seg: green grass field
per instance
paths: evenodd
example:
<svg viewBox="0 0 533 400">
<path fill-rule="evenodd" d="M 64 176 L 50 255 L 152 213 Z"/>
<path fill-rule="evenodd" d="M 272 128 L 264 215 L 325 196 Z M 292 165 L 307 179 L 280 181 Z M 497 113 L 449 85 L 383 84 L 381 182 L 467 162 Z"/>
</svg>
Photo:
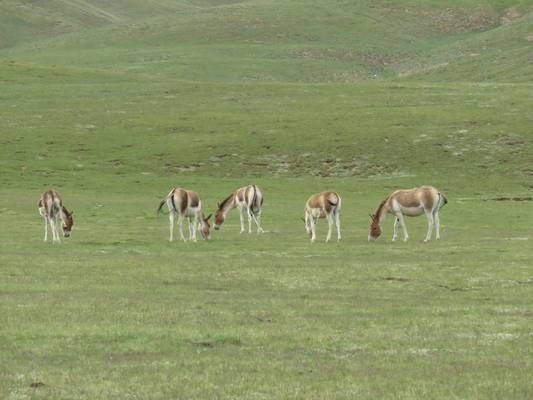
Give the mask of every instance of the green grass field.
<svg viewBox="0 0 533 400">
<path fill-rule="evenodd" d="M 533 398 L 533 253 L 531 232 L 533 217 L 533 112 L 533 1 L 490 0 L 441 2 L 426 0 L 340 2 L 332 0 L 310 1 L 151 0 L 30 2 L 11 0 L 0 3 L 0 399 L 525 399 Z M 264 234 L 240 235 L 237 211 L 209 241 L 168 243 L 168 218 L 154 211 L 173 185 L 197 190 L 208 213 L 232 190 L 253 182 L 265 190 Z M 441 213 L 441 241 L 425 243 L 425 217 L 407 219 L 410 241 L 391 243 L 393 218 L 386 219 L 382 238 L 372 244 L 367 241 L 369 214 L 391 190 L 427 184 L 438 186 L 450 200 Z M 310 244 L 300 219 L 309 194 L 334 189 L 342 195 L 342 242 L 324 243 L 326 223 L 318 224 L 318 243 Z M 76 218 L 73 235 L 60 244 L 44 243 L 42 222 L 36 208 L 40 194 L 51 186 L 59 191 Z"/>
</svg>

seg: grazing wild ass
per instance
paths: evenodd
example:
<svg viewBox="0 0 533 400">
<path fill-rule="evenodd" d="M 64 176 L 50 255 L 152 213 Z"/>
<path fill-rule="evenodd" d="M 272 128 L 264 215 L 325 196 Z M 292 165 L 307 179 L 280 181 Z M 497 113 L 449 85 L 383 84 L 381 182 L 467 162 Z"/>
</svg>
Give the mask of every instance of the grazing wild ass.
<svg viewBox="0 0 533 400">
<path fill-rule="evenodd" d="M 375 240 L 380 236 L 381 232 L 380 225 L 388 213 L 395 216 L 395 220 L 393 228 L 393 241 L 397 240 L 397 225 L 400 224 L 403 230 L 404 241 L 408 241 L 408 234 L 403 216 L 418 216 L 425 213 L 428 221 L 428 229 L 425 242 L 430 241 L 434 224 L 436 231 L 436 240 L 440 239 L 440 228 L 439 211 L 447 202 L 447 198 L 433 186 L 423 186 L 418 188 L 399 190 L 395 191 L 382 201 L 378 207 L 375 213 L 370 215 L 371 219 L 371 224 L 369 230 L 368 240 Z"/>
<path fill-rule="evenodd" d="M 332 227 L 334 220 L 337 228 L 337 241 L 341 241 L 340 222 L 341 197 L 337 193 L 333 192 L 323 192 L 312 195 L 307 201 L 305 207 L 305 219 L 304 219 L 306 231 L 310 236 L 311 241 L 314 242 L 316 238 L 316 225 L 319 218 L 327 218 L 328 222 L 328 233 L 326 239 L 326 243 L 330 240 Z"/>
<path fill-rule="evenodd" d="M 192 191 L 180 188 L 173 188 L 161 202 L 157 211 L 159 213 L 166 202 L 169 211 L 170 233 L 169 241 L 173 241 L 174 223 L 176 216 L 181 240 L 186 241 L 182 229 L 182 222 L 184 218 L 188 218 L 189 234 L 189 240 L 197 241 L 196 234 L 199 231 L 203 239 L 210 239 L 210 226 L 208 222 L 211 214 L 206 218 L 203 213 L 201 201 L 197 193 Z"/>
<path fill-rule="evenodd" d="M 44 241 L 47 241 L 48 231 L 48 224 L 50 224 L 53 242 L 60 241 L 59 228 L 61 223 L 62 230 L 65 237 L 69 237 L 73 226 L 73 220 L 72 213 L 70 212 L 63 206 L 61 196 L 54 190 L 48 190 L 41 195 L 38 205 L 39 212 L 44 220 Z"/>
<path fill-rule="evenodd" d="M 214 227 L 217 231 L 223 223 L 229 211 L 235 208 L 239 209 L 241 229 L 240 233 L 245 232 L 244 219 L 244 213 L 246 212 L 248 219 L 248 232 L 252 233 L 252 221 L 254 221 L 257 227 L 257 233 L 265 232 L 261 226 L 261 219 L 263 200 L 263 194 L 260 188 L 254 184 L 239 188 L 221 202 L 218 203 L 218 210 L 215 212 Z"/>
</svg>

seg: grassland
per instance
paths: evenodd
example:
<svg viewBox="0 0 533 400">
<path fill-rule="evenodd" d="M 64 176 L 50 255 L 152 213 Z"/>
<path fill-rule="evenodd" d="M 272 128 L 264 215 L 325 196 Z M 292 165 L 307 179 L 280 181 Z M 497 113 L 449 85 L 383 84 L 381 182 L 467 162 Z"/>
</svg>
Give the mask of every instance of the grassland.
<svg viewBox="0 0 533 400">
<path fill-rule="evenodd" d="M 368 2 L 228 1 L 96 1 L 4 2 L 0 5 L 0 222 L 0 398 L 19 399 L 345 398 L 426 399 L 533 398 L 532 261 L 531 233 L 533 185 L 531 23 L 532 1 L 453 1 L 444 7 L 437 1 Z M 235 187 L 254 181 L 265 190 L 264 235 L 239 235 L 237 214 L 208 243 L 168 243 L 168 219 L 154 214 L 157 204 L 173 185 L 197 189 L 208 211 Z M 392 189 L 433 183 L 447 194 L 451 202 L 441 211 L 442 241 L 424 244 L 425 220 L 408 219 L 409 243 L 390 243 L 392 220 L 387 221 L 383 238 L 374 244 L 366 241 L 369 211 Z M 307 195 L 325 189 L 337 189 L 343 197 L 342 243 L 309 243 L 300 219 Z M 58 188 L 76 219 L 73 237 L 57 246 L 42 242 L 42 224 L 36 209 L 39 194 L 48 187 Z M 324 224 L 320 224 L 318 238 L 325 238 Z"/>
</svg>

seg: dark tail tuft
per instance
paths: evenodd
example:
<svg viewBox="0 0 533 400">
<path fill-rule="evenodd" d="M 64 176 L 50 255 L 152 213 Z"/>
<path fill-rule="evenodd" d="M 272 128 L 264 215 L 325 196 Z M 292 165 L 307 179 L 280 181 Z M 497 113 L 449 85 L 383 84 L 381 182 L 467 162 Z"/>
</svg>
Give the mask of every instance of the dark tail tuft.
<svg viewBox="0 0 533 400">
<path fill-rule="evenodd" d="M 166 202 L 166 199 L 165 199 L 161 201 L 157 210 L 158 215 L 161 212 L 162 208 Z"/>
</svg>

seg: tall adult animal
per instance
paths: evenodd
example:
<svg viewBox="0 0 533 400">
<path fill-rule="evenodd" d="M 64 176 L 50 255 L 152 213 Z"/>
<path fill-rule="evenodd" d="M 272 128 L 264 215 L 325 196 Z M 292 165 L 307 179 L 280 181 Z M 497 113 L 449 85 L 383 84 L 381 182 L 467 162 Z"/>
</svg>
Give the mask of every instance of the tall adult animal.
<svg viewBox="0 0 533 400">
<path fill-rule="evenodd" d="M 371 221 L 368 238 L 369 241 L 377 239 L 381 233 L 381 225 L 387 214 L 391 214 L 395 216 L 395 221 L 393 227 L 393 235 L 392 240 L 396 242 L 397 236 L 397 227 L 399 223 L 403 230 L 404 241 L 408 240 L 408 234 L 404 219 L 404 216 L 418 216 L 425 214 L 427 218 L 428 226 L 425 242 L 431 239 L 433 228 L 435 225 L 436 239 L 440 239 L 440 220 L 439 215 L 440 209 L 449 201 L 439 190 L 432 186 L 423 186 L 418 188 L 408 189 L 402 189 L 393 192 L 380 203 L 375 213 L 370 215 Z"/>
<path fill-rule="evenodd" d="M 61 228 L 64 236 L 69 238 L 74 223 L 72 215 L 73 214 L 64 207 L 60 194 L 54 190 L 51 189 L 46 191 L 42 194 L 38 203 L 38 210 L 44 221 L 44 241 L 47 241 L 48 235 L 48 226 L 49 224 L 52 232 L 52 238 L 53 242 L 60 241 L 59 229 Z"/>
<path fill-rule="evenodd" d="M 174 237 L 173 233 L 176 219 L 177 217 L 177 223 L 181 240 L 186 241 L 182 228 L 182 223 L 184 218 L 188 219 L 189 235 L 189 240 L 197 242 L 197 232 L 200 232 L 202 239 L 210 239 L 210 226 L 209 221 L 211 214 L 206 218 L 203 213 L 201 200 L 196 192 L 190 190 L 179 188 L 173 188 L 161 202 L 158 208 L 157 213 L 161 212 L 162 207 L 166 204 L 169 211 L 170 234 L 169 241 L 173 241 Z"/>
<path fill-rule="evenodd" d="M 263 201 L 263 192 L 257 185 L 253 184 L 238 189 L 223 200 L 218 203 L 218 207 L 215 213 L 214 222 L 214 229 L 218 231 L 224 222 L 228 213 L 234 208 L 238 208 L 240 217 L 241 228 L 240 233 L 245 232 L 244 218 L 244 214 L 246 214 L 248 218 L 248 232 L 252 233 L 252 220 L 256 225 L 258 234 L 264 232 L 264 231 L 261 225 L 261 220 Z"/>
<path fill-rule="evenodd" d="M 333 223 L 335 223 L 337 228 L 337 241 L 341 241 L 340 220 L 341 198 L 336 192 L 326 191 L 311 196 L 306 202 L 304 211 L 305 217 L 304 221 L 306 230 L 309 235 L 312 242 L 316 241 L 316 225 L 319 218 L 326 218 L 328 222 L 328 231 L 326 239 L 326 243 L 330 240 Z"/>
</svg>

